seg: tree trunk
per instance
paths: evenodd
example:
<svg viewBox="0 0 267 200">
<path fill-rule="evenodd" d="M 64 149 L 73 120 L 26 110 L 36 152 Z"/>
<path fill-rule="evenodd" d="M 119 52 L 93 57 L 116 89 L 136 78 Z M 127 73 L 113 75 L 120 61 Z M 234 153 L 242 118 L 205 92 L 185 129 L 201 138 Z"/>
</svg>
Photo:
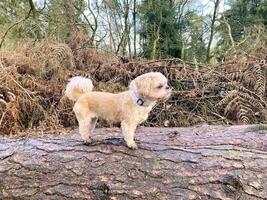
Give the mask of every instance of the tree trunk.
<svg viewBox="0 0 267 200">
<path fill-rule="evenodd" d="M 69 37 L 74 33 L 78 31 L 76 24 L 75 8 L 74 4 L 75 4 L 74 0 L 66 0 L 62 3 L 64 3 L 64 7 L 66 12 L 65 15 L 65 17 L 67 25 L 67 36 Z"/>
<path fill-rule="evenodd" d="M 226 26 L 228 31 L 228 34 L 230 41 L 232 49 L 235 45 L 235 44 L 232 34 L 232 30 L 230 25 L 226 19 L 224 15 L 222 15 L 223 22 Z"/>
<path fill-rule="evenodd" d="M 36 25 L 35 34 L 36 32 L 36 36 L 39 40 L 41 37 L 39 20 L 38 18 L 36 9 L 34 4 L 32 0 L 29 0 L 29 2 L 33 18 L 34 21 Z"/>
<path fill-rule="evenodd" d="M 124 26 L 123 39 L 122 46 L 123 44 L 122 49 L 122 54 L 125 56 L 127 53 L 126 49 L 128 41 L 129 41 L 128 38 L 130 33 L 129 32 L 129 24 L 128 20 L 130 19 L 128 19 L 129 13 L 129 4 L 128 0 L 125 0 L 124 3 Z"/>
<path fill-rule="evenodd" d="M 33 15 L 34 20 L 38 19 L 37 18 L 37 15 L 36 12 L 37 14 L 35 6 L 32 0 L 29 0 L 30 7 Z"/>
<path fill-rule="evenodd" d="M 136 22 L 136 13 L 137 15 L 136 8 L 136 0 L 134 0 L 133 3 L 133 24 L 134 28 L 133 26 L 134 30 L 134 34 L 133 38 L 134 37 L 133 41 L 134 49 L 134 58 L 135 58 L 137 54 L 136 51 L 136 37 L 137 33 Z"/>
<path fill-rule="evenodd" d="M 152 47 L 151 58 L 154 60 L 158 58 L 158 45 L 160 38 L 161 34 L 161 30 L 159 29 L 161 29 L 162 17 L 162 10 L 160 13 L 160 21 L 157 28 L 157 31 L 154 33 L 155 37 L 152 44 L 153 44 Z"/>
<path fill-rule="evenodd" d="M 207 49 L 206 62 L 209 63 L 212 57 L 211 52 L 211 45 L 213 40 L 214 34 L 215 24 L 218 8 L 219 8 L 220 0 L 215 0 L 214 5 L 215 3 L 214 8 L 214 10 L 211 23 L 210 32 L 210 36 Z"/>
<path fill-rule="evenodd" d="M 225 200 L 238 199 L 248 200 L 259 199 L 266 199 L 267 195 L 267 136 L 266 130 L 260 130 L 263 126 L 213 126 L 204 125 L 188 128 L 140 128 L 137 132 L 137 142 L 139 146 L 139 150 L 130 150 L 125 145 L 118 129 L 97 129 L 93 135 L 94 141 L 91 145 L 84 145 L 77 134 L 67 135 L 47 135 L 38 137 L 14 139 L 0 137 L 0 199 L 135 199 L 221 199 Z"/>
</svg>

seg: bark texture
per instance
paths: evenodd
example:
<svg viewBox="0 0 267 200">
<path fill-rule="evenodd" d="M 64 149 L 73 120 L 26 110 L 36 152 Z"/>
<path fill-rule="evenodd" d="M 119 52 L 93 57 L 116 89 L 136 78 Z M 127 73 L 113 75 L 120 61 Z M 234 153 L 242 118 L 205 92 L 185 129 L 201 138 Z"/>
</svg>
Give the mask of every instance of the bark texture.
<svg viewBox="0 0 267 200">
<path fill-rule="evenodd" d="M 97 129 L 93 135 L 94 141 L 91 145 L 84 145 L 77 134 L 65 135 L 47 135 L 38 137 L 14 139 L 0 137 L 0 199 L 110 199 L 171 199 L 175 200 L 186 199 L 238 199 L 242 200 L 266 199 L 267 195 L 267 135 L 265 131 L 260 131 L 250 126 L 211 126 L 203 125 L 198 127 L 184 128 L 139 128 L 137 132 L 137 142 L 139 146 L 139 150 L 131 150 L 126 147 L 118 129 Z"/>
</svg>

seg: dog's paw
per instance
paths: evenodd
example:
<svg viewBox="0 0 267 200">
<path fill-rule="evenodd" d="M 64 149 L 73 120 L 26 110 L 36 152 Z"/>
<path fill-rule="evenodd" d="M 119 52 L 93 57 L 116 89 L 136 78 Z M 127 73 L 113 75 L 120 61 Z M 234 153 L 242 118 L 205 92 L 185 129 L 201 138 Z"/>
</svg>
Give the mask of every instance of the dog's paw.
<svg viewBox="0 0 267 200">
<path fill-rule="evenodd" d="M 138 147 L 136 143 L 134 143 L 136 142 L 132 143 L 126 145 L 131 149 L 135 150 L 139 148 Z"/>
<path fill-rule="evenodd" d="M 87 145 L 91 144 L 92 143 L 92 139 L 90 138 L 86 138 L 88 139 L 83 139 L 84 144 Z"/>
</svg>

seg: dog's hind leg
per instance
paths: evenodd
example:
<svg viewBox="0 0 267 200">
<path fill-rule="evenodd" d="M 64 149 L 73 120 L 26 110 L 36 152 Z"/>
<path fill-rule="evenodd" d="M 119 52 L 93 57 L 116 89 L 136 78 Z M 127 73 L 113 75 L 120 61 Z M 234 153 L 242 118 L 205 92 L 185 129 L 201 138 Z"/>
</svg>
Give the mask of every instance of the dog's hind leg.
<svg viewBox="0 0 267 200">
<path fill-rule="evenodd" d="M 91 141 L 91 133 L 95 127 L 97 120 L 97 119 L 94 113 L 90 112 L 90 111 L 83 108 L 84 109 L 79 109 L 79 108 L 78 104 L 77 106 L 75 105 L 73 110 L 74 110 L 75 113 L 79 124 L 79 134 L 80 134 L 82 139 L 83 139 L 85 143 L 90 143 Z"/>
<path fill-rule="evenodd" d="M 98 118 L 97 117 L 93 117 L 91 120 L 91 124 L 90 127 L 91 125 L 90 129 L 90 133 L 92 133 L 95 128 Z"/>
<path fill-rule="evenodd" d="M 78 120 L 79 124 L 79 132 L 81 136 L 81 137 L 84 141 L 86 143 L 91 143 L 92 139 L 91 138 L 91 134 L 95 127 L 97 120 L 97 118 L 95 117 L 88 117 L 90 116 L 87 117 L 83 119 Z"/>
</svg>

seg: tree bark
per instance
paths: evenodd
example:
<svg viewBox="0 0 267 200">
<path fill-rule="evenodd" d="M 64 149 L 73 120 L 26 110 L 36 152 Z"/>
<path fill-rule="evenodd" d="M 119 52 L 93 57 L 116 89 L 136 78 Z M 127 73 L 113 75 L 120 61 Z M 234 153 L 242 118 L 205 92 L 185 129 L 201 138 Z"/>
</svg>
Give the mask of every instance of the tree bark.
<svg viewBox="0 0 267 200">
<path fill-rule="evenodd" d="M 0 199 L 154 199 L 221 199 L 225 200 L 238 199 L 266 199 L 267 195 L 267 133 L 256 126 L 213 126 L 204 125 L 188 128 L 139 128 L 135 137 L 139 146 L 139 150 L 131 150 L 126 147 L 118 129 L 97 129 L 93 135 L 94 141 L 91 145 L 84 145 L 77 134 L 63 135 L 47 135 L 28 138 L 11 139 L 4 137 L 0 137 Z"/>
</svg>

